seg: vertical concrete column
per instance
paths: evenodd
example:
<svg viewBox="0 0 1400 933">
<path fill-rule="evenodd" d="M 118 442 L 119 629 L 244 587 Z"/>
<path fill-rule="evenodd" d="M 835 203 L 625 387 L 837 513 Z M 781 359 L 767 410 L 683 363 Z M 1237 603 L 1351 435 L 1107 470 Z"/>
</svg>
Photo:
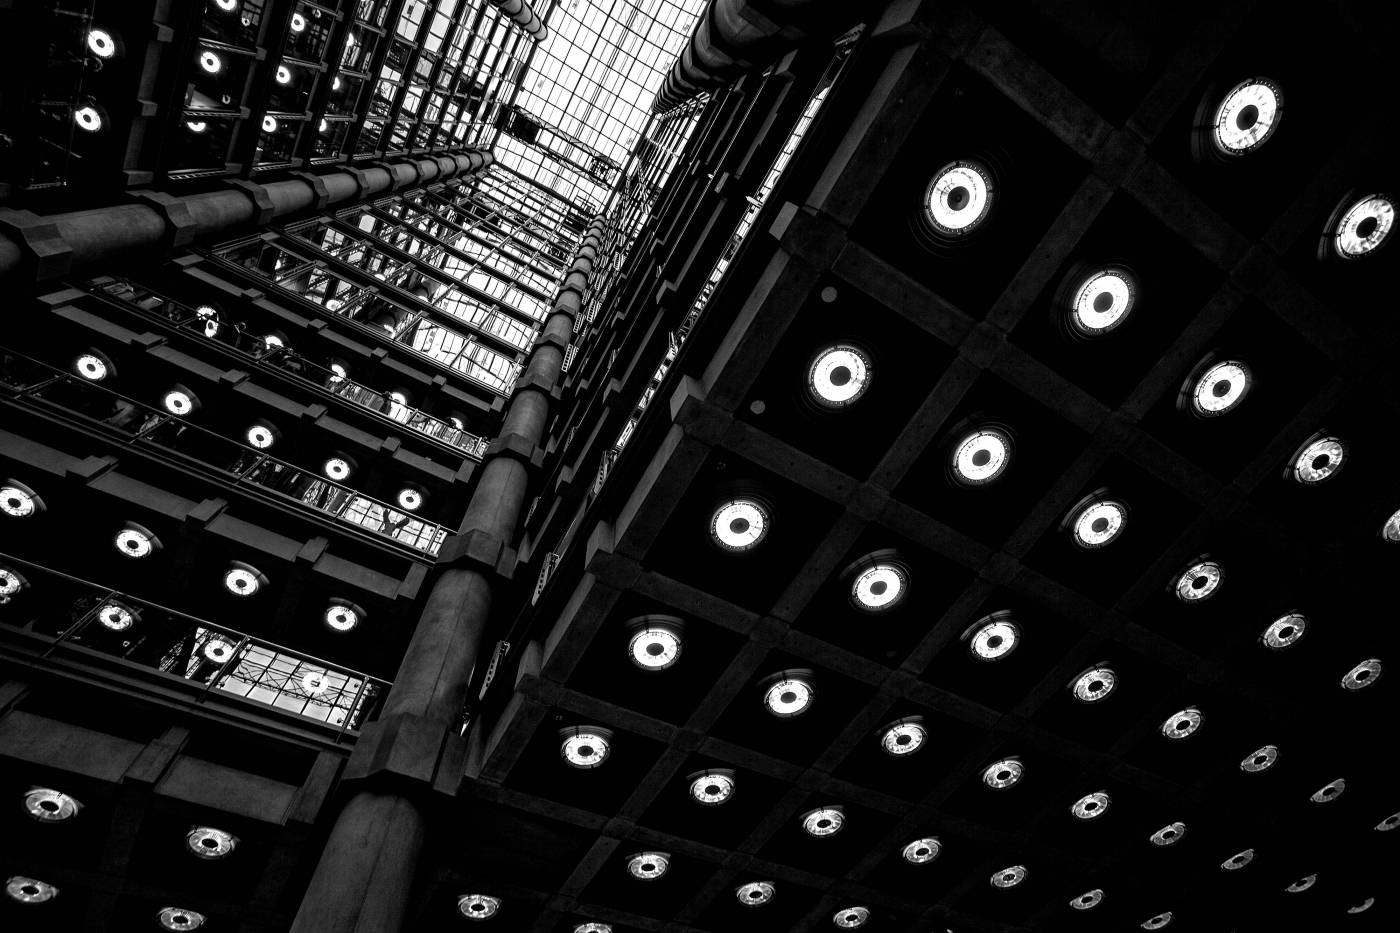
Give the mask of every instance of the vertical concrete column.
<svg viewBox="0 0 1400 933">
<path fill-rule="evenodd" d="M 465 748 L 456 732 L 472 672 L 479 658 L 492 604 L 491 580 L 496 562 L 514 537 L 528 491 L 530 468 L 546 427 L 552 396 L 562 371 L 563 357 L 605 227 L 599 217 L 587 232 L 513 392 L 500 435 L 490 446 L 458 535 L 444 547 L 440 562 L 447 565 L 434 582 L 380 719 L 363 732 L 346 772 L 346 780 L 361 785 L 337 818 L 292 927 L 293 933 L 394 933 L 402 928 L 414 876 L 427 834 L 428 815 L 435 793 L 454 793 L 461 778 Z"/>
</svg>

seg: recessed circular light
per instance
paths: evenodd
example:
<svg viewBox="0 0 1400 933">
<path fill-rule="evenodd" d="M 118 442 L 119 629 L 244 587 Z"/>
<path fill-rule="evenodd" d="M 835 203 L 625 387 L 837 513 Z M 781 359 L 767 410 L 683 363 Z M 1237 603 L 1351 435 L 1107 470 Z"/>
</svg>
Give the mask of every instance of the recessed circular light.
<svg viewBox="0 0 1400 933">
<path fill-rule="evenodd" d="M 302 673 L 299 683 L 302 692 L 311 697 L 321 696 L 331 687 L 331 680 L 327 671 L 313 668 Z"/>
<path fill-rule="evenodd" d="M 1078 910 L 1086 910 L 1091 909 L 1096 906 L 1103 900 L 1104 894 L 1103 889 L 1097 888 L 1084 893 L 1073 899 L 1070 903 L 1071 907 Z"/>
<path fill-rule="evenodd" d="M 81 804 L 72 796 L 50 788 L 34 788 L 25 794 L 25 808 L 31 817 L 41 822 L 60 822 L 74 817 L 81 808 Z"/>
<path fill-rule="evenodd" d="M 1001 476 L 1009 465 L 1012 457 L 1013 447 L 1010 435 L 1000 428 L 984 425 L 964 436 L 955 446 L 952 459 L 953 476 L 961 484 L 967 486 L 982 486 L 993 482 Z"/>
<path fill-rule="evenodd" d="M 206 659 L 216 664 L 225 664 L 232 658 L 235 652 L 235 648 L 233 644 L 223 638 L 211 637 L 206 642 L 201 652 Z"/>
<path fill-rule="evenodd" d="M 1167 738 L 1171 740 L 1181 740 L 1193 735 L 1200 727 L 1204 719 L 1198 708 L 1188 707 L 1169 716 L 1163 723 L 1160 731 Z"/>
<path fill-rule="evenodd" d="M 348 460 L 342 457 L 336 456 L 327 459 L 323 465 L 323 471 L 326 476 L 335 481 L 343 481 L 349 478 L 352 468 Z"/>
<path fill-rule="evenodd" d="M 1373 827 L 1375 831 L 1385 832 L 1393 830 L 1400 826 L 1400 811 L 1385 818 Z"/>
<path fill-rule="evenodd" d="M 277 441 L 277 431 L 270 425 L 260 422 L 252 424 L 247 430 L 245 436 L 251 446 L 258 449 L 268 449 Z"/>
<path fill-rule="evenodd" d="M 738 886 L 735 890 L 736 898 L 740 904 L 753 907 L 764 905 L 771 901 L 775 893 L 775 888 L 772 883 L 765 881 L 755 881 Z"/>
<path fill-rule="evenodd" d="M 643 852 L 631 856 L 628 860 L 628 871 L 634 877 L 641 880 L 654 880 L 664 876 L 669 866 L 669 853 L 661 852 Z"/>
<path fill-rule="evenodd" d="M 166 392 L 162 398 L 162 403 L 166 410 L 172 414 L 179 416 L 187 415 L 193 412 L 197 404 L 194 394 L 182 388 L 177 387 Z"/>
<path fill-rule="evenodd" d="M 221 10 L 225 12 L 232 12 L 237 10 L 238 6 L 238 0 L 215 0 L 215 5 Z"/>
<path fill-rule="evenodd" d="M 1291 472 L 1294 479 L 1305 485 L 1314 485 L 1329 479 L 1341 470 L 1347 457 L 1346 445 L 1338 437 L 1314 435 L 1294 456 Z"/>
<path fill-rule="evenodd" d="M 277 83 L 285 85 L 290 83 L 291 79 L 291 70 L 284 65 L 278 65 L 276 72 L 276 79 Z"/>
<path fill-rule="evenodd" d="M 1175 593 L 1181 601 L 1188 603 L 1198 603 L 1208 598 L 1216 592 L 1223 581 L 1223 569 L 1219 563 L 1209 560 L 1203 560 L 1193 564 L 1179 575 L 1175 584 Z"/>
<path fill-rule="evenodd" d="M 771 524 L 771 517 L 765 505 L 754 498 L 740 497 L 723 502 L 713 513 L 710 523 L 711 540 L 724 550 L 732 552 L 745 552 L 759 545 L 768 534 Z"/>
<path fill-rule="evenodd" d="M 1000 889 L 1006 889 L 1014 887 L 1023 882 L 1028 873 L 1024 865 L 1013 865 L 994 873 L 990 880 L 993 886 Z"/>
<path fill-rule="evenodd" d="M 255 595 L 261 588 L 263 581 L 259 572 L 251 566 L 235 562 L 225 573 L 223 579 L 225 589 L 233 595 L 245 597 Z"/>
<path fill-rule="evenodd" d="M 1341 683 L 1344 689 L 1351 691 L 1359 690 L 1375 682 L 1380 676 L 1382 672 L 1382 663 L 1379 659 L 1373 658 L 1361 662 L 1348 672 L 1343 678 Z"/>
<path fill-rule="evenodd" d="M 588 922 L 575 926 L 574 933 L 612 933 L 612 928 L 609 924 L 597 922 Z"/>
<path fill-rule="evenodd" d="M 88 31 L 86 38 L 86 46 L 91 53 L 101 59 L 110 59 L 116 54 L 117 44 L 112 34 L 106 30 L 98 28 L 93 28 Z"/>
<path fill-rule="evenodd" d="M 1012 757 L 997 761 L 987 766 L 983 771 L 982 778 L 983 782 L 987 787 L 998 790 L 1010 788 L 1019 782 L 1024 776 L 1025 768 L 1022 762 L 1017 758 Z"/>
<path fill-rule="evenodd" d="M 941 168 L 927 187 L 924 198 L 925 215 L 938 232 L 948 236 L 960 237 L 971 233 L 988 215 L 994 199 L 994 189 L 989 172 L 982 164 L 972 161 L 955 161 Z"/>
<path fill-rule="evenodd" d="M 190 120 L 185 123 L 186 128 L 191 132 L 197 134 L 201 134 L 205 132 L 208 126 L 207 122 L 200 120 Z M 217 331 L 217 323 L 212 323 L 216 333 Z M 206 333 L 209 325 L 206 323 Z"/>
<path fill-rule="evenodd" d="M 689 778 L 689 792 L 692 799 L 701 804 L 709 806 L 716 806 L 724 803 L 732 797 L 736 789 L 735 773 L 729 769 L 711 769 L 692 774 Z"/>
<path fill-rule="evenodd" d="M 981 661 L 995 661 L 1007 656 L 1018 646 L 1020 639 L 1019 628 L 1008 611 L 999 611 L 983 618 L 974 624 L 964 633 L 963 638 L 967 641 L 970 654 L 974 658 Z"/>
<path fill-rule="evenodd" d="M 842 808 L 838 806 L 816 808 L 804 814 L 801 818 L 801 825 L 805 832 L 814 837 L 824 837 L 834 835 L 842 829 L 845 819 Z"/>
<path fill-rule="evenodd" d="M 412 487 L 405 487 L 398 492 L 396 499 L 399 506 L 408 511 L 415 511 L 419 509 L 424 501 L 424 494 L 419 489 Z"/>
<path fill-rule="evenodd" d="M 459 913 L 465 918 L 471 920 L 486 920 L 496 915 L 500 908 L 500 898 L 491 895 L 481 894 L 464 894 L 458 898 L 457 904 Z"/>
<path fill-rule="evenodd" d="M 1143 929 L 1152 931 L 1159 930 L 1170 924 L 1173 918 L 1172 912 L 1168 911 L 1157 915 L 1145 921 L 1140 925 Z"/>
<path fill-rule="evenodd" d="M 158 921 L 163 928 L 168 930 L 185 931 L 198 929 L 206 922 L 206 918 L 203 914 L 186 908 L 174 907 L 164 907 L 158 911 L 157 917 Z"/>
<path fill-rule="evenodd" d="M 1375 902 L 1375 897 L 1367 897 L 1364 901 L 1347 909 L 1347 914 L 1359 914 L 1364 912 L 1370 908 Z"/>
<path fill-rule="evenodd" d="M 1286 887 L 1285 891 L 1289 893 L 1301 893 L 1311 888 L 1316 882 L 1317 878 L 1317 874 L 1310 874 L 1299 879 Z"/>
<path fill-rule="evenodd" d="M 325 611 L 323 618 L 326 625 L 333 630 L 339 632 L 347 632 L 353 630 L 361 622 L 360 613 L 356 607 L 342 602 L 333 602 Z"/>
<path fill-rule="evenodd" d="M 1344 779 L 1339 778 L 1330 782 L 1311 794 L 1309 799 L 1315 803 L 1323 803 L 1330 802 L 1338 798 L 1345 791 L 1346 783 Z"/>
<path fill-rule="evenodd" d="M 683 645 L 682 639 L 683 625 L 680 619 L 668 616 L 648 615 L 629 621 L 628 654 L 634 664 L 643 670 L 658 671 L 670 668 L 677 662 L 681 654 Z"/>
<path fill-rule="evenodd" d="M 109 601 L 101 606 L 97 613 L 98 620 L 103 627 L 111 631 L 124 631 L 132 627 L 136 620 L 136 614 L 123 605 L 114 601 Z"/>
<path fill-rule="evenodd" d="M 1078 282 L 1070 302 L 1069 322 L 1072 330 L 1085 337 L 1096 337 L 1107 333 L 1121 325 L 1133 310 L 1137 296 L 1137 284 L 1132 274 L 1122 267 L 1108 266 L 1094 270 Z"/>
<path fill-rule="evenodd" d="M 1383 525 L 1381 531 L 1381 536 L 1383 540 L 1389 543 L 1400 543 L 1400 509 L 1389 516 Z"/>
<path fill-rule="evenodd" d="M 202 50 L 198 58 L 199 65 L 206 73 L 213 74 L 219 73 L 223 66 L 222 59 L 216 54 L 209 50 Z"/>
<path fill-rule="evenodd" d="M 1187 829 L 1183 822 L 1178 821 L 1169 824 L 1157 830 L 1150 837 L 1150 843 L 1159 846 L 1167 846 L 1177 843 L 1186 833 Z"/>
<path fill-rule="evenodd" d="M 135 559 L 147 557 L 154 552 L 159 545 L 157 537 L 149 531 L 133 524 L 129 524 L 116 534 L 113 542 L 117 551 L 125 556 Z"/>
<path fill-rule="evenodd" d="M 105 122 L 100 109 L 93 105 L 89 104 L 75 108 L 73 112 L 73 119 L 76 126 L 86 132 L 97 132 L 103 129 Z"/>
<path fill-rule="evenodd" d="M 1274 620 L 1266 629 L 1260 638 L 1266 646 L 1272 649 L 1280 649 L 1290 646 L 1302 638 L 1307 629 L 1307 619 L 1300 613 L 1289 613 Z"/>
<path fill-rule="evenodd" d="M 939 839 L 935 837 L 923 837 L 909 842 L 902 848 L 901 853 L 904 860 L 912 864 L 925 864 L 934 860 L 940 855 L 942 846 Z"/>
<path fill-rule="evenodd" d="M 1203 417 L 1215 417 L 1232 411 L 1243 401 L 1253 384 L 1253 378 L 1250 369 L 1242 361 L 1226 360 L 1212 364 L 1195 380 L 1191 390 L 1191 407 L 1196 414 Z"/>
<path fill-rule="evenodd" d="M 1283 99 L 1278 86 L 1266 78 L 1250 78 L 1236 85 L 1221 101 L 1217 107 L 1212 121 L 1214 142 L 1218 151 L 1227 156 L 1240 156 L 1257 149 L 1265 143 L 1277 129 L 1283 113 Z"/>
<path fill-rule="evenodd" d="M 1099 498 L 1097 494 L 1081 502 L 1070 515 L 1075 543 L 1084 549 L 1095 549 L 1103 547 L 1115 540 L 1126 528 L 1127 508 L 1123 503 L 1115 500 Z"/>
<path fill-rule="evenodd" d="M 1221 863 L 1221 868 L 1228 871 L 1237 870 L 1246 866 L 1253 860 L 1255 854 L 1253 849 L 1249 848 L 1238 853 Z"/>
<path fill-rule="evenodd" d="M 1075 801 L 1071 809 L 1073 815 L 1077 818 L 1083 820 L 1091 820 L 1102 816 L 1109 808 L 1111 801 L 1109 794 L 1105 791 L 1098 791 L 1086 795 Z"/>
<path fill-rule="evenodd" d="M 17 572 L 7 567 L 0 566 L 0 606 L 5 605 L 16 594 L 27 587 L 27 581 Z"/>
<path fill-rule="evenodd" d="M 863 906 L 851 906 L 836 911 L 832 918 L 833 925 L 843 929 L 854 929 L 864 926 L 870 915 L 869 909 Z"/>
<path fill-rule="evenodd" d="M 189 830 L 186 837 L 187 848 L 195 855 L 204 859 L 220 859 L 232 853 L 238 842 L 237 838 L 225 831 L 210 827 L 197 827 Z"/>
<path fill-rule="evenodd" d="M 576 726 L 560 730 L 561 746 L 561 756 L 571 766 L 582 769 L 591 769 L 604 763 L 610 754 L 612 731 L 605 728 L 594 726 Z"/>
<path fill-rule="evenodd" d="M 763 703 L 770 713 L 781 718 L 795 717 L 807 711 L 815 699 L 815 689 L 811 682 L 811 672 L 806 670 L 791 670 L 781 672 L 766 679 L 764 683 Z"/>
<path fill-rule="evenodd" d="M 1386 242 L 1394 225 L 1395 209 L 1393 201 L 1385 195 L 1372 194 L 1355 201 L 1344 211 L 1331 232 L 1335 254 L 1344 259 L 1358 259 L 1373 253 Z"/>
<path fill-rule="evenodd" d="M 1118 679 L 1116 673 L 1107 666 L 1099 665 L 1082 672 L 1071 684 L 1071 691 L 1076 700 L 1085 703 L 1097 703 L 1107 698 L 1117 689 Z"/>
<path fill-rule="evenodd" d="M 87 380 L 95 382 L 103 381 L 109 374 L 109 365 L 106 359 L 98 353 L 88 352 L 79 355 L 73 362 L 73 369 L 76 374 Z"/>
<path fill-rule="evenodd" d="M 340 77 L 336 76 L 333 80 L 332 85 L 332 90 L 340 90 L 343 83 Z M 352 46 L 353 42 L 350 41 L 347 35 L 347 47 Z"/>
<path fill-rule="evenodd" d="M 348 369 L 344 364 L 337 362 L 332 362 L 329 367 L 331 374 L 328 381 L 332 384 L 338 384 L 344 381 L 348 378 Z M 454 420 L 454 426 L 462 429 L 463 425 L 457 424 Z"/>
<path fill-rule="evenodd" d="M 870 613 L 886 612 L 895 608 L 906 598 L 909 587 L 909 571 L 903 562 L 897 559 L 872 557 L 858 562 L 847 573 L 851 580 L 849 594 L 850 603 L 859 610 Z"/>
<path fill-rule="evenodd" d="M 34 492 L 27 487 L 12 480 L 0 487 L 0 510 L 11 517 L 22 518 L 28 517 L 33 515 L 42 508 L 42 502 Z"/>
<path fill-rule="evenodd" d="M 1272 767 L 1278 759 L 1279 751 L 1275 745 L 1266 745 L 1256 750 L 1242 760 L 1240 764 L 1240 769 L 1247 773 L 1257 773 L 1265 771 Z"/>
<path fill-rule="evenodd" d="M 276 131 L 278 127 L 278 122 L 272 115 L 265 115 L 262 120 L 261 127 L 264 132 L 271 133 Z"/>
<path fill-rule="evenodd" d="M 13 900 L 22 904 L 40 904 L 53 899 L 59 893 L 59 889 L 53 885 L 36 879 L 16 875 L 8 878 L 6 886 L 6 893 Z"/>
<path fill-rule="evenodd" d="M 873 372 L 873 367 L 869 356 L 859 348 L 848 344 L 835 344 L 819 351 L 808 366 L 807 387 L 810 398 L 822 408 L 837 410 L 850 406 L 862 397 L 869 388 Z"/>
<path fill-rule="evenodd" d="M 903 756 L 911 754 L 919 750 L 927 741 L 927 731 L 922 722 L 922 717 L 915 716 L 901 719 L 885 727 L 880 738 L 881 748 L 890 755 Z"/>
</svg>

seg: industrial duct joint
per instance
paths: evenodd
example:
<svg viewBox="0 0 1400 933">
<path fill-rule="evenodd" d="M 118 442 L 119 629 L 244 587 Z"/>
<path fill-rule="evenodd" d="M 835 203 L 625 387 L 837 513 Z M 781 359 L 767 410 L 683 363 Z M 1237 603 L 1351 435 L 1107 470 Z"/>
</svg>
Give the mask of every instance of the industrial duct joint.
<svg viewBox="0 0 1400 933">
<path fill-rule="evenodd" d="M 691 36 L 675 60 L 653 102 L 652 113 L 664 113 L 707 91 L 727 84 L 744 74 L 767 66 L 810 37 L 837 35 L 864 16 L 877 11 L 883 4 L 853 4 L 845 0 L 711 0 L 697 21 Z"/>
<path fill-rule="evenodd" d="M 527 0 L 491 0 L 492 4 L 519 26 L 524 33 L 536 42 L 544 42 L 548 37 L 548 32 L 542 21 L 534 11 Z"/>
</svg>

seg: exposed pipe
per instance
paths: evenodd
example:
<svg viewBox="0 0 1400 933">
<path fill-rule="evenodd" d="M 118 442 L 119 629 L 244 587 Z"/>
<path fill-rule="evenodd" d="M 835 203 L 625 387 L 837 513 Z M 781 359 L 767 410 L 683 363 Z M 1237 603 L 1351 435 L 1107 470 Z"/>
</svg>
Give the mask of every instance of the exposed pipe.
<svg viewBox="0 0 1400 933">
<path fill-rule="evenodd" d="M 492 4 L 497 7 L 514 21 L 532 39 L 537 42 L 542 42 L 548 38 L 548 31 L 527 0 L 491 0 Z"/>
<path fill-rule="evenodd" d="M 834 35 L 883 6 L 884 2 L 851 3 L 847 0 L 712 0 L 698 19 L 690 39 L 678 55 L 651 106 L 654 113 L 663 113 L 704 92 L 727 84 L 744 73 L 765 67 L 812 35 Z"/>
<path fill-rule="evenodd" d="M 0 209 L 0 280 L 7 280 L 27 270 L 33 281 L 59 277 L 91 264 L 138 256 L 147 261 L 179 236 L 179 242 L 226 232 L 254 223 L 269 204 L 273 219 L 314 206 L 320 186 L 325 191 L 328 205 L 371 196 L 400 187 L 470 174 L 494 163 L 490 152 L 470 150 L 449 155 L 370 167 L 357 171 L 334 169 L 311 180 L 299 178 L 181 196 L 159 196 L 160 200 L 111 206 L 42 217 L 23 211 Z"/>
</svg>

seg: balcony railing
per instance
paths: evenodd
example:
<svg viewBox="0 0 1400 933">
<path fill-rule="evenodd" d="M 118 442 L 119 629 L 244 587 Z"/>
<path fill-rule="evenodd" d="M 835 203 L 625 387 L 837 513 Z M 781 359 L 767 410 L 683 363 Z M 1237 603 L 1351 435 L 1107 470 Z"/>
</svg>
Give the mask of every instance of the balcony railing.
<svg viewBox="0 0 1400 933">
<path fill-rule="evenodd" d="M 198 702 L 217 691 L 338 728 L 337 736 L 355 732 L 374 717 L 389 687 L 388 682 L 137 597 L 0 552 L 0 624 L 40 637 L 43 657 L 81 658 L 83 650 L 93 651 L 159 672 L 161 676 L 201 685 Z"/>
<path fill-rule="evenodd" d="M 116 279 L 97 286 L 105 293 L 160 318 L 163 322 L 235 350 L 255 366 L 273 368 L 313 383 L 359 406 L 384 415 L 416 432 L 456 448 L 477 459 L 483 457 L 488 441 L 453 424 L 396 400 L 392 396 L 351 380 L 345 375 L 311 361 L 289 348 L 270 347 L 264 337 L 250 334 L 241 322 L 232 322 L 211 309 L 193 309 L 125 280 Z"/>
<path fill-rule="evenodd" d="M 188 421 L 103 388 L 87 380 L 0 347 L 0 383 L 11 398 L 43 410 L 52 407 L 102 425 L 129 443 L 142 447 L 154 447 L 180 461 L 211 472 L 233 485 L 252 485 L 279 498 L 316 511 L 424 553 L 435 556 L 447 534 L 446 528 L 335 482 L 318 473 L 278 459 L 254 448 L 206 430 Z"/>
</svg>

